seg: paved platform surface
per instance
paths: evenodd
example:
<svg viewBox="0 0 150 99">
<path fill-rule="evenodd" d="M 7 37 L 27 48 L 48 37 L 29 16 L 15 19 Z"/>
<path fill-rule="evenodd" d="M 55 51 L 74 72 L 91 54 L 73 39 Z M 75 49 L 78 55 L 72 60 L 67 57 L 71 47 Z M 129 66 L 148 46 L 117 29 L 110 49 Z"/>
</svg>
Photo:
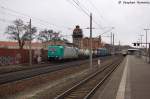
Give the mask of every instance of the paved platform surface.
<svg viewBox="0 0 150 99">
<path fill-rule="evenodd" d="M 141 58 L 134 56 L 128 55 L 125 59 L 121 65 L 106 82 L 105 82 L 103 87 L 99 89 L 96 93 L 92 98 L 93 99 L 150 99 L 150 64 L 147 64 L 143 58 Z"/>
</svg>

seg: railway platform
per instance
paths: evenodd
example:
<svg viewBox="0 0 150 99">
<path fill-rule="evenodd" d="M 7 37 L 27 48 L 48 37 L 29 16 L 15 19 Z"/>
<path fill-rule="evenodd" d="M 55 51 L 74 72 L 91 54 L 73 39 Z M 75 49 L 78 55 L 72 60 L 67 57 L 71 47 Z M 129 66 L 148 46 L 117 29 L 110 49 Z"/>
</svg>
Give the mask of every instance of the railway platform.
<svg viewBox="0 0 150 99">
<path fill-rule="evenodd" d="M 150 99 L 150 64 L 146 63 L 145 60 L 145 59 L 132 55 L 128 55 L 122 63 L 116 70 L 112 75 L 106 82 L 105 80 L 104 86 L 99 89 L 92 98 L 93 99 Z"/>
</svg>

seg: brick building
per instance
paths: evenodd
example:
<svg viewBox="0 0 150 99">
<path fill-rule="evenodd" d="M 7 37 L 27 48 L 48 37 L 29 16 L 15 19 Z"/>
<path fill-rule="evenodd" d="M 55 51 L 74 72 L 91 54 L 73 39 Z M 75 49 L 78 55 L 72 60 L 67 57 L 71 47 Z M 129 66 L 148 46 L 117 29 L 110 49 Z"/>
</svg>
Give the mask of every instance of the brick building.
<svg viewBox="0 0 150 99">
<path fill-rule="evenodd" d="M 82 43 L 83 36 L 82 29 L 79 28 L 81 27 L 77 25 L 75 29 L 73 31 L 73 35 L 72 36 L 74 45 L 79 48 L 83 48 L 82 47 L 83 43 L 82 45 L 83 41 Z"/>
<path fill-rule="evenodd" d="M 77 27 L 73 30 L 73 35 L 72 36 L 74 45 L 77 45 L 75 46 L 81 49 L 89 49 L 90 47 L 90 38 L 86 37 L 85 38 L 83 37 L 82 28 L 81 30 L 79 26 L 75 26 Z M 95 49 L 103 47 L 104 45 L 102 42 L 101 37 L 97 38 L 92 38 L 92 47 L 94 51 Z"/>
<path fill-rule="evenodd" d="M 101 42 L 101 38 L 92 38 L 92 46 L 93 50 L 97 49 L 98 48 L 102 48 L 103 47 L 103 43 Z M 84 37 L 86 38 L 83 38 L 81 42 L 82 42 L 82 47 L 80 48 L 85 49 L 89 49 L 90 47 L 90 38 Z"/>
</svg>

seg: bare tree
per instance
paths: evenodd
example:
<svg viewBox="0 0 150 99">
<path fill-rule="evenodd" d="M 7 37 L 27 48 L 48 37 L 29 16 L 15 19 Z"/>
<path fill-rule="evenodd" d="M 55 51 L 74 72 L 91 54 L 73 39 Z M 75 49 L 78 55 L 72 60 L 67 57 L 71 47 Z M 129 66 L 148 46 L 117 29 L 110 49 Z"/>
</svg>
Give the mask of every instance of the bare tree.
<svg viewBox="0 0 150 99">
<path fill-rule="evenodd" d="M 59 32 L 55 32 L 52 30 L 48 30 L 46 29 L 42 31 L 41 30 L 38 36 L 38 40 L 43 41 L 41 42 L 45 42 L 52 41 L 61 40 L 61 37 L 59 35 L 61 34 Z"/>
<path fill-rule="evenodd" d="M 38 36 L 38 40 L 43 41 L 41 42 L 46 42 L 52 40 L 53 30 L 48 30 L 46 29 L 42 31 L 41 30 Z"/>
<path fill-rule="evenodd" d="M 23 46 L 26 44 L 24 43 L 30 40 L 30 32 L 29 25 L 25 25 L 23 21 L 20 19 L 18 19 L 13 22 L 14 24 L 13 25 L 9 25 L 7 28 L 6 32 L 9 36 L 10 39 L 15 40 L 18 42 L 20 50 L 21 49 L 23 49 Z M 31 40 L 33 40 L 35 36 L 35 34 L 37 31 L 36 27 L 32 27 L 31 30 Z"/>
</svg>

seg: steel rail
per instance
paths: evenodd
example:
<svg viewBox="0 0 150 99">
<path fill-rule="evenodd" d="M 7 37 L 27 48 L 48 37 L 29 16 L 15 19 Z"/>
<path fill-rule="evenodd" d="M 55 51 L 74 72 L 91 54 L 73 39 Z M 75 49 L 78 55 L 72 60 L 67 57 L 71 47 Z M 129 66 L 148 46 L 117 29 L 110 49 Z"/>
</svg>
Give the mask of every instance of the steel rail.
<svg viewBox="0 0 150 99">
<path fill-rule="evenodd" d="M 119 62 L 118 61 L 116 62 L 110 63 L 112 64 L 107 65 L 104 67 L 100 69 L 100 70 L 86 78 L 74 86 L 63 93 L 54 98 L 55 99 L 65 99 L 65 97 L 69 96 L 73 91 L 74 90 L 78 90 L 76 89 L 83 85 L 87 83 L 89 80 L 90 82 L 90 79 L 94 78 L 96 76 L 101 73 L 106 69 L 111 66 L 115 65 L 115 69 L 118 65 L 119 63 L 120 65 L 121 60 L 121 58 Z M 91 90 L 93 91 L 88 92 L 86 96 L 85 94 L 85 98 L 82 99 L 88 99 L 88 97 L 90 97 L 93 92 L 94 92 L 97 87 L 96 88 L 94 87 L 95 88 Z M 104 83 L 104 79 L 105 81 L 107 78 L 112 72 L 112 70 L 110 74 L 109 72 L 109 75 L 107 74 L 108 75 L 104 77 L 100 82 L 101 85 L 103 81 Z M 71 99 L 70 97 L 72 96 L 68 97 Z"/>
<path fill-rule="evenodd" d="M 64 69 L 65 69 L 73 67 L 79 67 L 81 65 L 87 64 L 87 60 L 83 62 L 79 61 L 80 62 L 74 62 L 72 65 L 71 63 L 67 64 L 52 66 L 48 66 L 41 68 L 43 67 L 31 69 L 22 71 L 12 72 L 0 75 L 0 84 L 4 84 L 13 82 L 15 81 L 27 79 L 32 77 L 40 75 L 49 73 L 57 71 Z M 95 59 L 94 61 L 96 61 Z"/>
<path fill-rule="evenodd" d="M 94 94 L 99 87 L 103 85 L 102 84 L 106 81 L 109 76 L 110 78 L 110 75 L 114 72 L 121 62 L 120 60 L 119 64 L 118 64 L 104 77 L 91 91 L 83 98 L 86 99 L 90 99 Z"/>
<path fill-rule="evenodd" d="M 89 60 L 87 59 L 83 60 L 72 61 L 74 62 L 70 61 L 72 62 L 68 62 L 64 63 L 63 61 L 63 64 L 47 64 L 49 63 L 43 64 L 38 64 L 38 65 L 33 67 L 23 68 L 20 69 L 20 68 L 16 70 L 12 71 L 0 72 L 0 75 L 3 75 L 4 74 L 16 72 L 30 70 L 40 68 L 45 68 L 51 66 L 52 67 L 53 66 L 57 66 L 68 65 L 73 64 L 79 62 L 86 62 Z M 97 59 L 96 57 L 94 60 Z M 104 59 L 105 61 L 105 58 Z"/>
</svg>

